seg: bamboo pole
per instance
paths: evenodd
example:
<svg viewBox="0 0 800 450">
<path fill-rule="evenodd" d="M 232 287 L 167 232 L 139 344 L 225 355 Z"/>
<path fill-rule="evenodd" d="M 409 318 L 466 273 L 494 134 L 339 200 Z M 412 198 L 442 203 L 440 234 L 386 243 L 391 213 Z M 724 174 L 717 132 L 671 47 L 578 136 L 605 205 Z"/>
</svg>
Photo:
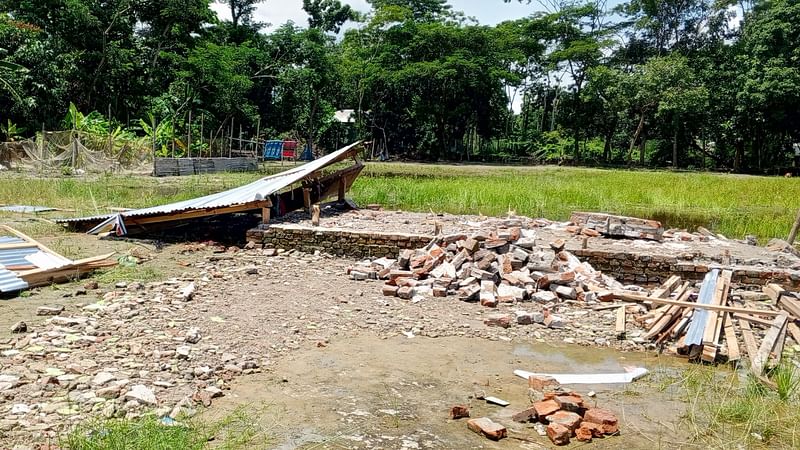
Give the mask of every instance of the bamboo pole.
<svg viewBox="0 0 800 450">
<path fill-rule="evenodd" d="M 188 121 L 187 142 L 187 157 L 191 159 L 191 139 L 192 131 L 191 127 L 192 119 L 192 111 L 190 108 L 188 115 Z"/>
<path fill-rule="evenodd" d="M 788 237 L 787 241 L 789 245 L 793 245 L 794 241 L 797 236 L 797 235 L 800 230 L 800 211 L 799 209 L 795 220 L 795 221 Z"/>
<path fill-rule="evenodd" d="M 232 153 L 233 141 L 234 137 L 234 120 L 235 120 L 232 116 L 231 121 L 230 140 L 229 150 L 228 154 L 228 158 L 230 158 Z"/>
</svg>

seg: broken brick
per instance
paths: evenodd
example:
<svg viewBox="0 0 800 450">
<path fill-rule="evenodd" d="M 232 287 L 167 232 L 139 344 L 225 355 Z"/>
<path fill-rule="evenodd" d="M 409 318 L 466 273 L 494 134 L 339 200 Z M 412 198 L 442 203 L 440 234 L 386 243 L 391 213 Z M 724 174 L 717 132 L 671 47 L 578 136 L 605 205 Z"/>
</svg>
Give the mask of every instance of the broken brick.
<svg viewBox="0 0 800 450">
<path fill-rule="evenodd" d="M 466 418 L 470 417 L 470 411 L 468 406 L 464 405 L 456 405 L 451 408 L 450 414 L 450 418 L 454 420 L 462 418 Z"/>
<path fill-rule="evenodd" d="M 589 408 L 584 415 L 584 420 L 594 423 L 599 425 L 605 434 L 614 434 L 618 432 L 618 420 L 615 414 L 607 409 L 597 408 Z"/>
<path fill-rule="evenodd" d="M 541 400 L 543 401 L 534 402 L 533 405 L 539 418 L 543 418 L 550 415 L 554 413 L 560 409 L 557 403 L 553 400 Z"/>
<path fill-rule="evenodd" d="M 512 418 L 515 422 L 525 423 L 531 421 L 536 420 L 538 417 L 535 407 L 532 406 L 528 408 L 513 415 Z"/>
<path fill-rule="evenodd" d="M 482 435 L 492 440 L 499 440 L 507 436 L 507 431 L 505 427 L 492 421 L 489 418 L 483 417 L 481 418 L 472 419 L 467 422 L 468 428 L 474 432 Z"/>
<path fill-rule="evenodd" d="M 572 432 L 577 429 L 580 424 L 582 420 L 581 416 L 579 414 L 572 412 L 560 410 L 544 418 L 550 423 L 557 423 L 566 427 Z"/>
<path fill-rule="evenodd" d="M 577 413 L 581 413 L 585 408 L 582 397 L 571 395 L 559 395 L 561 396 L 556 396 L 554 400 L 558 403 L 560 408 L 565 411 L 569 411 Z"/>
<path fill-rule="evenodd" d="M 488 326 L 495 326 L 505 328 L 509 328 L 513 319 L 509 316 L 504 314 L 491 314 L 484 320 L 484 324 Z"/>
<path fill-rule="evenodd" d="M 547 426 L 546 431 L 547 435 L 550 439 L 555 445 L 567 445 L 570 441 L 570 437 L 571 433 L 569 429 L 557 423 L 552 423 Z"/>
<path fill-rule="evenodd" d="M 384 296 L 397 296 L 399 288 L 400 287 L 388 285 L 384 285 L 382 288 L 382 292 Z"/>
<path fill-rule="evenodd" d="M 604 433 L 601 427 L 595 423 L 589 422 L 584 420 L 576 431 L 577 440 L 590 441 L 592 437 L 603 437 Z"/>
<path fill-rule="evenodd" d="M 550 388 L 556 388 L 559 384 L 555 378 L 548 376 L 535 375 L 531 375 L 528 379 L 529 388 L 533 389 L 537 391 L 542 392 Z"/>
</svg>

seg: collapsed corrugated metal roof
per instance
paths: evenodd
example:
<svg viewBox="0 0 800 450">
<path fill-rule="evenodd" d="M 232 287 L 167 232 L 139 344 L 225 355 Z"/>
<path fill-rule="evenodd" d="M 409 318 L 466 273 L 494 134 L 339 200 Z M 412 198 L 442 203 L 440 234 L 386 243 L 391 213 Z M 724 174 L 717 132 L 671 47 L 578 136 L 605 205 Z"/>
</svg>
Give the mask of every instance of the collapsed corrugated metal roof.
<svg viewBox="0 0 800 450">
<path fill-rule="evenodd" d="M 21 232 L 6 225 L 0 224 L 0 229 L 14 235 L 0 236 L 0 293 L 7 293 L 67 280 L 75 278 L 99 268 L 116 265 L 116 261 L 107 261 L 114 253 L 75 261 L 63 257 L 39 242 Z"/>
<path fill-rule="evenodd" d="M 322 169 L 355 156 L 360 149 L 360 142 L 356 142 L 328 155 L 303 165 L 272 176 L 265 177 L 249 184 L 225 191 L 193 199 L 169 204 L 105 215 L 68 219 L 59 219 L 55 221 L 66 225 L 78 223 L 97 225 L 89 233 L 98 234 L 113 228 L 118 235 L 128 234 L 125 228 L 125 219 L 130 217 L 133 222 L 142 223 L 141 218 L 157 217 L 164 216 L 163 221 L 186 219 L 193 212 L 198 212 L 198 218 L 204 212 L 221 214 L 232 212 L 232 208 L 242 206 L 256 208 L 257 202 L 267 202 L 268 196 L 304 179 L 313 176 Z"/>
<path fill-rule="evenodd" d="M 20 278 L 13 272 L 0 265 L 0 293 L 6 293 L 18 291 L 27 288 L 29 284 Z"/>
</svg>

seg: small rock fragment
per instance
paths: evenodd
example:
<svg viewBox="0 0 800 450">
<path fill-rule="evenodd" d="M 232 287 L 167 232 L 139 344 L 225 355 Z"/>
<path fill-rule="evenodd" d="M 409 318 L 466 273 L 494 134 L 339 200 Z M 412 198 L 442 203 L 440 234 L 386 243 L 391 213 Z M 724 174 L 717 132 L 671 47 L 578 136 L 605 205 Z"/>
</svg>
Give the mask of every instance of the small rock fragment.
<svg viewBox="0 0 800 450">
<path fill-rule="evenodd" d="M 464 405 L 454 405 L 451 409 L 450 414 L 450 418 L 454 420 L 462 418 L 470 418 L 470 411 L 468 406 Z"/>
</svg>

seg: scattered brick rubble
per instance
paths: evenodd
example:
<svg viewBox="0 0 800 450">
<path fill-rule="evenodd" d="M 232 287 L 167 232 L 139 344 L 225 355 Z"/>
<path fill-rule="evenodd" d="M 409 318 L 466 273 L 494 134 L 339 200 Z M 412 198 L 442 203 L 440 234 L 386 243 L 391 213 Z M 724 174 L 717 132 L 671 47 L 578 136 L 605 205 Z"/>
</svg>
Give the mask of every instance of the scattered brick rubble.
<svg viewBox="0 0 800 450">
<path fill-rule="evenodd" d="M 572 437 L 582 442 L 590 442 L 594 439 L 619 434 L 619 422 L 617 416 L 611 411 L 594 405 L 577 392 L 565 390 L 551 378 L 544 376 L 531 376 L 528 381 L 528 391 L 530 399 L 539 398 L 510 417 L 513 422 L 533 425 L 540 430 L 540 434 L 547 436 L 553 444 L 560 446 L 569 444 Z M 486 417 L 467 420 L 467 425 L 469 429 L 491 440 L 499 440 L 508 436 L 507 427 Z M 450 419 L 469 418 L 469 409 L 463 405 L 455 405 L 451 410 Z"/>
<path fill-rule="evenodd" d="M 565 241 L 558 239 L 543 247 L 537 240 L 537 230 L 508 225 L 470 234 L 459 233 L 436 237 L 421 249 L 401 251 L 397 259 L 380 258 L 363 262 L 350 268 L 349 275 L 353 280 L 384 279 L 383 296 L 396 297 L 418 303 L 430 297 L 457 296 L 461 301 L 478 303 L 497 312 L 486 315 L 483 321 L 486 326 L 506 328 L 536 324 L 552 329 L 567 328 L 571 318 L 611 310 L 615 316 L 614 329 L 617 339 L 633 338 L 638 343 L 652 343 L 661 347 L 670 344 L 668 351 L 713 363 L 721 358 L 738 362 L 740 338 L 752 362 L 756 375 L 760 376 L 771 353 L 775 361 L 779 361 L 787 331 L 797 343 L 800 337 L 796 322 L 800 316 L 800 296 L 771 283 L 763 289 L 772 304 L 753 300 L 754 292 L 742 292 L 732 295 L 732 270 L 711 269 L 700 286 L 674 275 L 657 288 L 650 290 L 634 285 L 625 286 L 565 250 Z M 625 224 L 614 227 L 612 218 L 603 223 L 590 215 L 587 222 L 604 231 L 660 240 L 661 234 L 652 221 L 636 222 L 631 218 Z M 768 327 L 764 334 L 765 342 L 756 348 L 750 324 Z M 698 302 L 724 309 L 711 310 L 695 307 Z M 576 232 L 585 233 L 588 228 L 578 228 Z"/>
</svg>

